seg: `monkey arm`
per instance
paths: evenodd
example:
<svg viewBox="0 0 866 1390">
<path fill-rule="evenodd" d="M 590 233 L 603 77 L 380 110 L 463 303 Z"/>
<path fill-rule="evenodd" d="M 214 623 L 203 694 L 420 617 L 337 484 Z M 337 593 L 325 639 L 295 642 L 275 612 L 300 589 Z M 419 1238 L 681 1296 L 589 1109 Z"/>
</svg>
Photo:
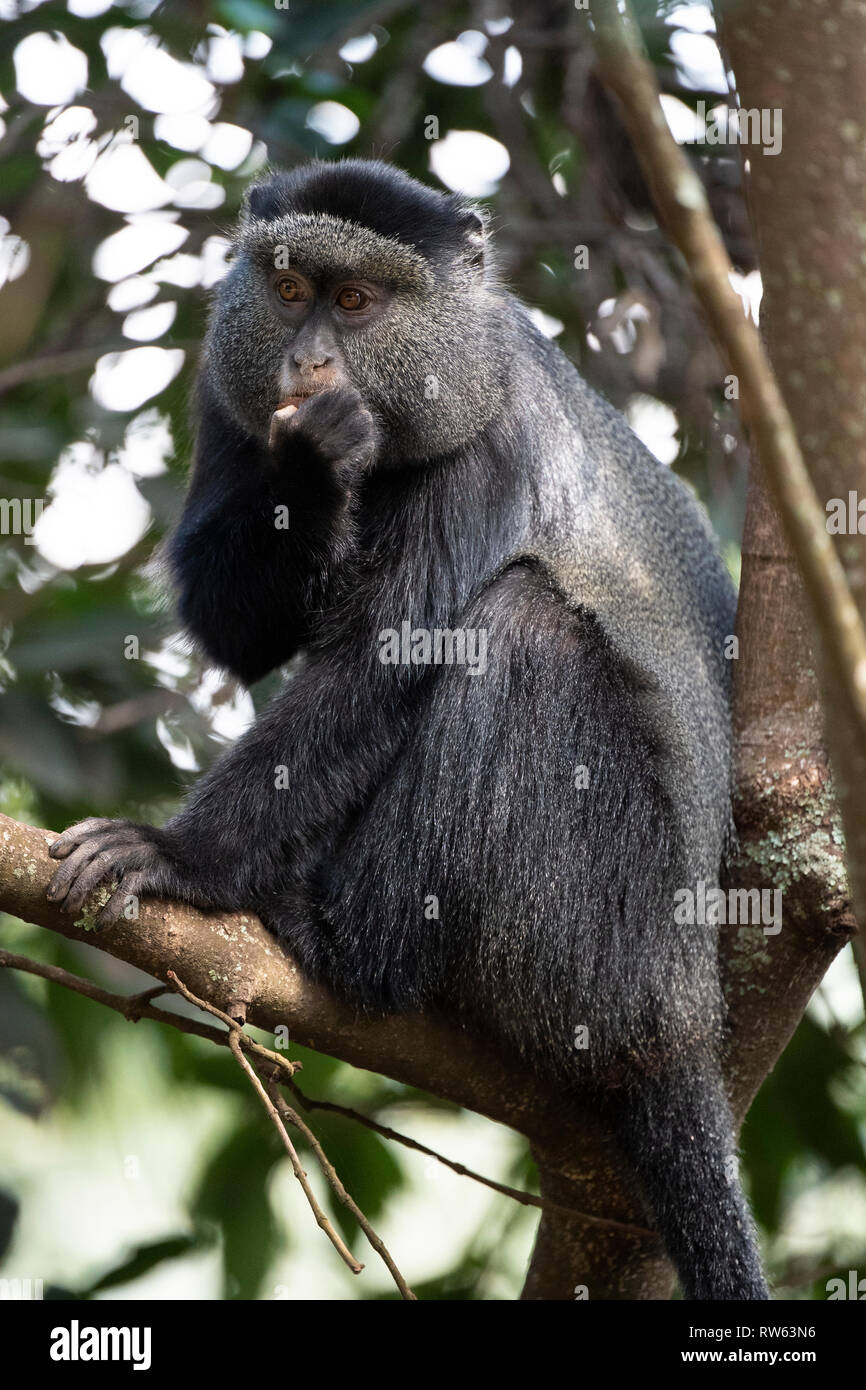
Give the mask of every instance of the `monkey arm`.
<svg viewBox="0 0 866 1390">
<path fill-rule="evenodd" d="M 214 847 L 216 860 L 231 867 L 231 897 L 239 903 L 260 902 L 278 884 L 301 883 L 332 835 L 378 783 L 404 741 L 414 697 L 379 667 L 379 672 L 368 671 L 376 657 L 358 652 L 353 660 L 326 655 L 312 658 L 263 712 L 257 722 L 194 787 L 182 811 L 166 826 L 181 855 L 192 862 L 201 845 Z M 221 886 L 212 890 L 221 903 L 225 897 Z"/>
<path fill-rule="evenodd" d="M 344 488 L 328 469 L 309 465 L 307 441 L 299 434 L 276 455 L 243 433 L 230 420 L 204 389 L 195 470 L 183 514 L 168 546 L 168 561 L 177 590 L 178 609 L 183 623 L 211 659 L 249 684 L 286 661 L 308 639 L 308 613 L 320 604 L 329 571 L 351 546 L 351 525 Z"/>
<path fill-rule="evenodd" d="M 50 848 L 53 857 L 65 860 L 54 879 L 48 896 L 71 911 L 78 911 L 90 891 L 108 878 L 121 880 L 96 922 L 104 926 L 119 917 L 130 895 L 174 896 L 204 906 L 267 909 L 269 901 L 302 890 L 331 836 L 381 779 L 405 737 L 414 697 L 382 667 L 371 644 L 357 643 L 350 660 L 327 652 L 313 657 L 261 714 L 256 723 L 193 788 L 183 809 L 162 830 L 126 821 L 92 820 L 70 828 Z"/>
<path fill-rule="evenodd" d="M 268 915 L 269 908 L 302 901 L 352 816 L 365 806 L 406 743 L 434 674 L 425 662 L 386 661 L 383 638 L 403 614 L 423 633 L 454 629 L 471 594 L 501 567 L 507 528 L 501 512 L 503 470 L 488 469 L 476 480 L 462 468 L 438 469 L 433 496 L 424 471 L 408 471 L 400 481 L 371 480 L 358 524 L 380 532 L 387 525 L 387 544 L 365 556 L 359 546 L 335 583 L 334 600 L 319 617 L 315 639 L 305 644 L 304 662 L 249 730 L 192 789 L 182 810 L 162 829 L 120 821 L 93 821 L 69 828 L 52 847 L 53 857 L 65 860 L 52 887 L 52 900 L 75 912 L 96 885 L 115 878 L 120 883 L 97 919 L 101 926 L 117 918 L 130 894 L 174 897 L 206 907 L 249 907 Z M 330 447 L 336 471 L 358 466 L 368 433 L 366 419 L 339 407 L 338 390 L 328 390 L 299 409 L 286 446 L 293 444 L 295 428 L 309 444 L 320 431 L 319 462 Z M 463 520 L 467 493 L 488 519 L 484 535 L 467 539 Z M 432 533 L 431 552 L 419 563 L 418 538 Z M 439 513 L 454 519 L 451 530 L 432 529 Z"/>
</svg>

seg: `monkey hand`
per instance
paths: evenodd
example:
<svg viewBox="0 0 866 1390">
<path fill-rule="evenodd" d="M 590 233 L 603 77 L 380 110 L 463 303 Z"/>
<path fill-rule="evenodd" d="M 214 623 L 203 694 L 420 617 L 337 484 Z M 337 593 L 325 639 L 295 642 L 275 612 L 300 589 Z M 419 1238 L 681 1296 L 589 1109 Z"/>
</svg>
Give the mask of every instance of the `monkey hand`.
<svg viewBox="0 0 866 1390">
<path fill-rule="evenodd" d="M 48 851 L 52 858 L 64 861 L 54 874 L 47 890 L 49 900 L 71 914 L 79 912 L 90 893 L 102 884 L 107 885 L 109 896 L 95 916 L 95 926 L 100 928 L 113 924 L 121 916 L 137 916 L 137 900 L 142 895 L 171 897 L 186 896 L 177 865 L 169 855 L 170 838 L 166 831 L 124 820 L 90 818 L 70 827 L 53 842 Z"/>
<path fill-rule="evenodd" d="M 353 479 L 371 460 L 377 443 L 374 421 L 359 392 L 352 386 L 342 385 L 318 392 L 302 400 L 300 405 L 286 404 L 273 413 L 271 423 L 269 445 L 277 461 L 294 470 L 305 454 L 326 468 L 345 489 Z"/>
</svg>

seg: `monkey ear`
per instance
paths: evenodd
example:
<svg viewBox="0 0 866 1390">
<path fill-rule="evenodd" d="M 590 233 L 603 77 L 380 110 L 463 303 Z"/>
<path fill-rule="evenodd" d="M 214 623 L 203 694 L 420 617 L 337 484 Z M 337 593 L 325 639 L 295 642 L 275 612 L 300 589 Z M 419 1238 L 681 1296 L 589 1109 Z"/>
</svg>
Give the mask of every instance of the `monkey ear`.
<svg viewBox="0 0 866 1390">
<path fill-rule="evenodd" d="M 480 271 L 484 269 L 487 247 L 488 230 L 486 214 L 481 209 L 463 204 L 459 209 L 458 224 L 462 235 L 464 258 L 471 267 Z"/>
<path fill-rule="evenodd" d="M 273 180 L 264 183 L 253 185 L 246 190 L 241 216 L 245 219 L 252 219 L 273 220 L 278 213 L 279 191 Z"/>
</svg>

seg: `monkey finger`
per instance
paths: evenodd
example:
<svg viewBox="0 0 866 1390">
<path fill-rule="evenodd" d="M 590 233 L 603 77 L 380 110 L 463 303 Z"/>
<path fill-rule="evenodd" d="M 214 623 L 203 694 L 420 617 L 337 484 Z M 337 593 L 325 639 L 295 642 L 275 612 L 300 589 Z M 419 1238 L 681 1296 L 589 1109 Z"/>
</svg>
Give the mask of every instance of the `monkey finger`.
<svg viewBox="0 0 866 1390">
<path fill-rule="evenodd" d="M 91 817 L 66 829 L 49 847 L 49 854 L 53 859 L 64 859 L 79 845 L 90 836 L 118 823 L 109 818 L 101 818 Z"/>
<path fill-rule="evenodd" d="M 81 871 L 68 890 L 63 905 L 65 911 L 77 912 L 83 905 L 88 895 L 102 883 L 114 877 L 118 877 L 120 872 L 116 864 L 116 852 L 106 849 L 97 854 Z"/>
<path fill-rule="evenodd" d="M 286 424 L 297 411 L 298 407 L 289 405 L 278 409 L 273 414 L 271 418 L 269 436 L 269 448 L 274 449 Z"/>
<path fill-rule="evenodd" d="M 70 852 L 64 862 L 55 872 L 45 892 L 51 902 L 62 903 L 73 884 L 86 866 L 103 851 L 109 848 L 104 840 L 90 839 Z"/>
<path fill-rule="evenodd" d="M 146 875 L 143 870 L 124 873 L 109 900 L 95 917 L 95 928 L 100 930 L 115 924 L 125 912 L 130 897 L 138 898 L 146 889 Z"/>
</svg>

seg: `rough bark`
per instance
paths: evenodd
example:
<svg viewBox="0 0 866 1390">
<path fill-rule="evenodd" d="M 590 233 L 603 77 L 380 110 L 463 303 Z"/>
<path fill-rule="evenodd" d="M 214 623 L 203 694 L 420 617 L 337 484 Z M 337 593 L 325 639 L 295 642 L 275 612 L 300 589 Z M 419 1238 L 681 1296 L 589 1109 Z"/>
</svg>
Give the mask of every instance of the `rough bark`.
<svg viewBox="0 0 866 1390">
<path fill-rule="evenodd" d="M 737 622 L 740 651 L 734 679 L 735 784 L 734 801 L 739 851 L 728 867 L 728 886 L 782 892 L 782 931 L 771 938 L 730 928 L 721 935 L 721 960 L 728 1014 L 727 1066 L 737 1115 L 742 1120 L 751 1100 L 797 1026 L 811 994 L 835 956 L 855 930 L 847 886 L 840 821 L 824 744 L 822 708 L 811 656 L 811 629 L 803 585 L 757 464 L 750 481 L 742 550 L 742 570 Z M 755 980 L 754 955 L 769 954 L 791 987 L 766 993 Z"/>
<path fill-rule="evenodd" d="M 763 280 L 762 332 L 797 429 L 805 461 L 822 505 L 853 492 L 866 499 L 866 273 L 866 128 L 862 99 L 866 75 L 866 12 L 860 4 L 801 5 L 798 0 L 768 0 L 760 5 L 737 3 L 722 6 L 722 39 L 735 76 L 741 107 L 782 112 L 782 149 L 775 157 L 750 147 L 748 187 Z M 837 674 L 824 613 L 813 610 L 826 728 L 848 848 L 848 865 L 853 901 L 862 920 L 866 903 L 866 741 Z M 866 533 L 839 537 L 835 546 L 861 617 L 866 616 Z"/>
</svg>

